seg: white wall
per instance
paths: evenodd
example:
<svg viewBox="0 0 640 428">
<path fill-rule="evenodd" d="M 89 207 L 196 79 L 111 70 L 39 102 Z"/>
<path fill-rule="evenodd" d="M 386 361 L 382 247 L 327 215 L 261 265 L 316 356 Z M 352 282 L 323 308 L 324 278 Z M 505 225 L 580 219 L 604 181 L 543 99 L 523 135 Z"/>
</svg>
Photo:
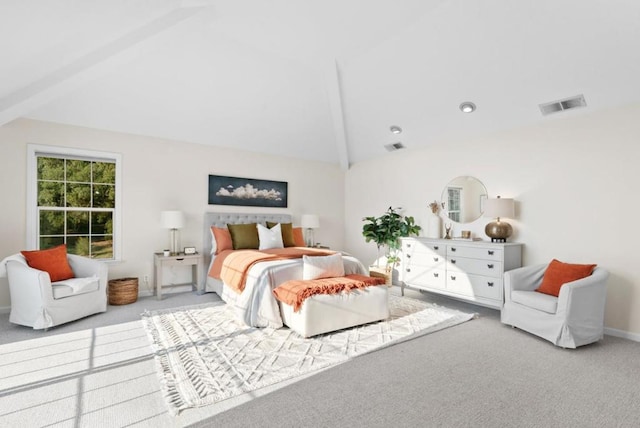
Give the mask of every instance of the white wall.
<svg viewBox="0 0 640 428">
<path fill-rule="evenodd" d="M 140 277 L 140 292 L 148 292 L 142 280 L 145 275 L 152 279 L 153 253 L 169 246 L 169 233 L 160 225 L 160 212 L 169 209 L 181 209 L 186 213 L 187 225 L 181 232 L 181 246 L 195 246 L 202 249 L 203 217 L 205 211 L 248 212 L 286 212 L 294 215 L 294 224 L 299 224 L 301 213 L 311 213 L 320 215 L 320 228 L 315 231 L 316 241 L 337 248 L 343 248 L 344 174 L 337 165 L 279 157 L 213 147 L 29 120 L 21 119 L 0 127 L 0 178 L 2 185 L 2 208 L 0 212 L 0 259 L 26 248 L 26 147 L 28 143 L 53 145 L 116 152 L 123 155 L 122 212 L 123 262 L 110 264 L 109 278 Z M 208 174 L 214 174 L 276 180 L 288 182 L 288 205 L 287 209 L 207 205 Z M 10 298 L 6 278 L 0 278 L 0 308 L 10 307 Z M 167 283 L 175 283 L 170 277 Z M 174 272 L 179 277 L 183 272 Z"/>
<path fill-rule="evenodd" d="M 596 263 L 610 271 L 605 323 L 607 327 L 634 333 L 640 332 L 640 266 L 637 247 L 640 240 L 640 233 L 632 214 L 640 210 L 640 199 L 637 195 L 640 182 L 640 106 L 634 106 L 618 110 L 573 117 L 550 118 L 540 125 L 482 137 L 453 141 L 434 142 L 431 149 L 393 152 L 382 158 L 354 165 L 346 175 L 345 239 L 348 250 L 365 261 L 375 260 L 376 251 L 374 243 L 366 244 L 361 235 L 362 217 L 381 214 L 388 206 L 400 206 L 424 228 L 429 211 L 427 204 L 435 199 L 440 200 L 442 190 L 451 179 L 463 175 L 473 175 L 486 185 L 490 198 L 498 195 L 515 198 L 517 219 L 511 222 L 515 230 L 512 240 L 524 243 L 524 264 L 546 263 L 553 258 L 568 262 L 583 263 Z M 484 226 L 490 220 L 482 218 L 464 227 L 478 236 L 484 236 Z M 462 225 L 454 225 L 454 236 L 458 235 Z"/>
</svg>

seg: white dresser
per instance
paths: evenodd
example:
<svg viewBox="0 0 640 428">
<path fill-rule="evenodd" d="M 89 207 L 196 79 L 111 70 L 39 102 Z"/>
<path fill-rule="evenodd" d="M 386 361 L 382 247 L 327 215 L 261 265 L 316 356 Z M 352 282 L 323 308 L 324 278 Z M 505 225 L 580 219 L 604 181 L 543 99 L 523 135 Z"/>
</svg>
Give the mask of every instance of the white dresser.
<svg viewBox="0 0 640 428">
<path fill-rule="evenodd" d="M 493 243 L 485 241 L 464 241 L 424 238 L 402 238 L 402 254 L 400 278 L 402 287 L 406 286 L 441 294 L 494 308 L 501 309 L 503 302 L 503 273 L 522 266 L 522 245 L 518 243 Z"/>
</svg>

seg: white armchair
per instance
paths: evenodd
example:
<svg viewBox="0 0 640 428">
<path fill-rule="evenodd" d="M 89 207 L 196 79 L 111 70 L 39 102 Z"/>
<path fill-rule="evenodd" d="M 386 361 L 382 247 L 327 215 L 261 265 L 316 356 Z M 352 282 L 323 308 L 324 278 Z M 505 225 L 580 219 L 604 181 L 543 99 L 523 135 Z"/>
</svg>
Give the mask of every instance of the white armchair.
<svg viewBox="0 0 640 428">
<path fill-rule="evenodd" d="M 550 341 L 555 345 L 566 348 L 574 348 L 600 340 L 603 336 L 604 326 L 604 315 L 606 296 L 606 284 L 609 274 L 605 269 L 596 267 L 591 275 L 582 279 L 566 283 L 560 289 L 558 297 L 533 291 L 540 286 L 548 264 L 518 268 L 504 273 L 505 300 L 501 315 L 501 322 L 521 329 Z"/>
<path fill-rule="evenodd" d="M 29 267 L 24 257 L 20 253 L 3 259 L 0 268 L 0 276 L 5 273 L 8 278 L 11 302 L 10 322 L 31 327 L 35 329 L 46 329 L 50 327 L 65 323 L 97 313 L 107 311 L 107 266 L 102 262 L 79 256 L 67 254 L 68 261 L 76 277 L 69 279 L 52 283 L 47 272 Z"/>
</svg>

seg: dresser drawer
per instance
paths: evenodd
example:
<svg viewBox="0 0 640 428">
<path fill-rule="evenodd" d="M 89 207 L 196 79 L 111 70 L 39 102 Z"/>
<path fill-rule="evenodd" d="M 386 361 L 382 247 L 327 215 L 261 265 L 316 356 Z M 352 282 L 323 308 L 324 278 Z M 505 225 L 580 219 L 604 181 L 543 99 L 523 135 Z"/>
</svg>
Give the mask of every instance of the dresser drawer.
<svg viewBox="0 0 640 428">
<path fill-rule="evenodd" d="M 447 290 L 451 292 L 470 297 L 480 297 L 502 301 L 502 278 L 495 278 L 476 275 L 452 272 L 447 272 Z"/>
<path fill-rule="evenodd" d="M 414 254 L 418 253 L 439 255 L 444 257 L 446 254 L 446 245 L 441 243 L 433 242 L 425 242 L 414 240 L 405 240 L 402 244 L 402 249 L 403 253 L 408 254 Z"/>
<path fill-rule="evenodd" d="M 447 256 L 465 257 L 470 258 L 482 259 L 499 261 L 503 261 L 503 250 L 499 248 L 484 247 L 478 248 L 474 247 L 460 246 L 453 244 L 447 246 Z"/>
<path fill-rule="evenodd" d="M 502 262 L 490 260 L 484 260 L 460 257 L 455 256 L 447 257 L 447 269 L 451 271 L 458 272 L 501 278 L 503 273 L 503 266 Z"/>
<path fill-rule="evenodd" d="M 403 275 L 404 282 L 411 285 L 420 286 L 424 286 L 442 289 L 445 289 L 446 274 L 446 270 L 432 267 L 410 266 L 405 268 Z"/>
<path fill-rule="evenodd" d="M 405 259 L 404 261 L 407 266 L 418 266 L 437 267 L 439 266 L 444 269 L 445 256 L 439 254 L 433 253 L 427 253 L 416 252 L 412 253 L 404 253 L 403 255 Z"/>
</svg>

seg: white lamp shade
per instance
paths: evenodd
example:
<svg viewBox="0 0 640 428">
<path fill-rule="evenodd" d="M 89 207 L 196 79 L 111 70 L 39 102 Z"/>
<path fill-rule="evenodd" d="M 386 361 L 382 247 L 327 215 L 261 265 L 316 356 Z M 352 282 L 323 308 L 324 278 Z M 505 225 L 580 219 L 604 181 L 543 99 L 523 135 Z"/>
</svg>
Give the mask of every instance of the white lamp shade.
<svg viewBox="0 0 640 428">
<path fill-rule="evenodd" d="M 485 203 L 483 216 L 491 218 L 514 218 L 515 214 L 515 207 L 514 200 L 510 198 L 502 198 L 498 197 L 498 198 L 487 199 Z"/>
<path fill-rule="evenodd" d="M 184 227 L 185 219 L 184 214 L 180 211 L 163 211 L 161 214 L 161 220 L 163 228 L 172 229 L 179 229 Z"/>
<path fill-rule="evenodd" d="M 319 218 L 317 215 L 309 214 L 305 214 L 301 216 L 301 226 L 304 228 L 311 228 L 309 229 L 319 228 Z"/>
</svg>

